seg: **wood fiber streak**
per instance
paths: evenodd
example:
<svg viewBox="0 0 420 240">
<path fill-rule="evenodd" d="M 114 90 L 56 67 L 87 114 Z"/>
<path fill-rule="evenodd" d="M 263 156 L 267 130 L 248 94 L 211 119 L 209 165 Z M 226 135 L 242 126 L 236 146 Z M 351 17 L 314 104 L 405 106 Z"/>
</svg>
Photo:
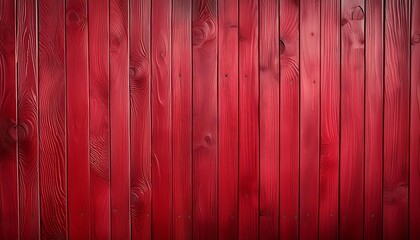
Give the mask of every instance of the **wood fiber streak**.
<svg viewBox="0 0 420 240">
<path fill-rule="evenodd" d="M 382 184 L 383 136 L 383 83 L 384 79 L 383 70 L 383 57 L 384 51 L 383 40 L 384 34 L 383 30 L 384 24 L 384 0 L 366 0 L 366 47 L 365 54 L 366 58 L 365 93 L 365 178 L 364 205 L 364 239 L 382 239 Z"/>
<path fill-rule="evenodd" d="M 66 239 L 68 235 L 67 210 L 67 187 L 66 134 L 66 88 L 65 65 L 65 34 L 64 29 L 65 25 L 64 1 L 44 0 L 39 0 L 39 14 L 39 126 L 40 130 L 39 141 L 40 178 L 41 226 L 41 239 Z"/>
<path fill-rule="evenodd" d="M 152 190 L 153 194 L 152 203 L 152 234 L 154 239 L 170 239 L 172 236 L 172 187 L 172 155 L 171 96 L 171 8 L 171 0 L 153 0 L 152 5 L 152 184 Z"/>
<path fill-rule="evenodd" d="M 218 164 L 218 180 L 219 222 L 219 239 L 237 239 L 238 229 L 238 132 L 238 50 L 238 0 L 219 0 L 218 5 L 218 19 L 219 23 L 218 28 L 218 44 L 218 82 L 218 132 L 219 142 L 218 149 L 219 153 Z"/>
<path fill-rule="evenodd" d="M 320 186 L 319 193 L 319 239 L 338 239 L 338 201 L 339 191 L 338 189 L 339 177 L 338 173 L 339 169 L 339 137 L 340 121 L 339 117 L 340 103 L 340 2 L 333 0 L 326 0 L 321 3 L 321 86 L 320 94 L 321 94 L 320 120 L 321 134 L 319 181 Z"/>
<path fill-rule="evenodd" d="M 19 183 L 19 236 L 23 239 L 27 239 L 40 237 L 39 189 L 38 132 L 38 40 L 37 17 L 37 5 L 36 1 L 21 1 L 17 3 L 17 59 L 19 66 L 17 70 L 18 77 L 17 84 L 18 90 L 17 103 L 18 133 L 19 139 L 18 143 Z"/>
<path fill-rule="evenodd" d="M 282 0 L 280 3 L 280 38 L 279 43 L 280 65 L 280 144 L 279 148 L 280 156 L 280 171 L 279 175 L 280 181 L 280 222 L 279 231 L 281 239 L 297 239 L 298 235 L 299 187 L 299 0 Z"/>
<path fill-rule="evenodd" d="M 260 98 L 259 102 L 260 142 L 260 184 L 259 196 L 260 200 L 259 207 L 259 225 L 260 223 L 259 236 L 260 239 L 279 239 L 279 126 L 279 90 L 280 92 L 279 70 L 279 5 L 277 0 L 261 0 L 259 10 L 259 66 L 260 86 L 259 90 Z"/>
<path fill-rule="evenodd" d="M 411 139 L 410 144 L 410 181 L 409 218 L 409 234 L 411 239 L 420 239 L 420 227 L 419 229 L 420 221 L 419 217 L 420 215 L 420 139 L 420 1 L 412 1 L 411 20 L 411 106 L 410 135 Z"/>
<path fill-rule="evenodd" d="M 300 6 L 300 79 L 301 83 L 300 100 L 300 180 L 300 239 L 310 239 L 318 235 L 319 219 L 318 209 L 319 193 L 319 172 L 320 138 L 320 37 L 320 0 L 301 1 Z"/>
<path fill-rule="evenodd" d="M 89 159 L 89 96 L 88 47 L 87 4 L 87 0 L 66 0 L 66 75 L 67 83 L 66 87 L 67 105 L 67 138 L 68 204 L 69 238 L 82 239 L 90 238 L 90 200 Z"/>
<path fill-rule="evenodd" d="M 409 137 L 410 131 L 409 127 L 410 65 L 410 1 L 404 0 L 387 1 L 385 5 L 385 66 L 384 107 L 384 140 L 383 207 L 383 237 L 386 239 L 408 239 L 408 217 L 409 213 L 408 209 L 409 157 Z"/>
<path fill-rule="evenodd" d="M 239 224 L 238 237 L 241 239 L 257 239 L 259 235 L 259 134 L 259 81 L 258 50 L 258 0 L 242 0 L 239 4 L 239 105 Z"/>
<path fill-rule="evenodd" d="M 191 0 L 173 0 L 172 21 L 172 65 L 171 69 L 172 87 L 172 127 L 173 135 L 172 140 L 173 158 L 173 238 L 181 240 L 186 239 L 192 239 L 192 175 L 192 65 L 191 18 L 192 4 Z"/>
<path fill-rule="evenodd" d="M 192 2 L 192 39 L 193 61 L 193 160 L 193 237 L 199 239 L 216 239 L 218 234 L 217 229 L 218 210 L 217 199 L 217 147 L 218 143 L 217 128 L 217 121 L 218 117 L 217 110 L 217 16 L 217 0 L 201 0 Z"/>
<path fill-rule="evenodd" d="M 130 228 L 131 230 L 130 199 L 130 144 L 129 125 L 130 121 L 129 82 L 129 47 L 128 36 L 129 4 L 128 0 L 110 0 L 109 48 L 110 84 L 110 137 L 111 145 L 110 149 L 111 161 L 111 237 L 114 239 L 129 239 L 131 235 Z"/>
<path fill-rule="evenodd" d="M 92 239 L 110 239 L 110 151 L 109 146 L 110 144 L 109 133 L 109 47 L 108 43 L 109 27 L 109 14 L 108 1 L 98 0 L 89 0 L 88 12 L 89 50 L 89 98 L 89 129 L 90 175 L 90 206 L 91 226 L 90 230 Z"/>
<path fill-rule="evenodd" d="M 18 130 L 16 123 L 17 119 L 16 102 L 16 64 L 15 47 L 17 47 L 15 42 L 16 30 L 15 1 L 10 0 L 0 2 L 0 239 L 17 239 L 19 235 L 18 219 L 19 213 L 18 184 L 18 161 L 17 154 Z"/>
<path fill-rule="evenodd" d="M 130 167 L 131 181 L 130 179 L 131 193 L 131 229 L 132 239 L 150 239 L 151 235 L 151 199 L 152 195 L 151 188 L 151 94 L 151 81 L 150 34 L 151 0 L 145 1 L 132 1 L 130 7 L 130 63 L 130 68 L 129 72 L 130 80 L 130 107 L 131 121 L 130 130 L 131 146 Z"/>
<path fill-rule="evenodd" d="M 340 229 L 339 237 L 345 239 L 359 239 L 363 238 L 363 204 L 364 170 L 364 65 L 365 61 L 364 56 L 364 19 L 365 15 L 364 6 L 364 0 L 342 0 L 341 25 L 341 118 L 340 161 Z"/>
</svg>

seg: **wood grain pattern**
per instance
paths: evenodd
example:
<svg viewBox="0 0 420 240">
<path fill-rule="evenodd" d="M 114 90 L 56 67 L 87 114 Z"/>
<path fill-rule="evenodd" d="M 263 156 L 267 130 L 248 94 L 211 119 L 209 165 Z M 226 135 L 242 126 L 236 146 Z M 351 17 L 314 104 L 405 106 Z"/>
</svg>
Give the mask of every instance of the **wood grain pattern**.
<svg viewBox="0 0 420 240">
<path fill-rule="evenodd" d="M 110 147 L 109 124 L 109 8 L 108 1 L 98 0 L 88 0 L 88 10 L 89 66 L 89 130 L 90 174 L 90 198 L 91 226 L 90 230 L 92 239 L 109 239 L 111 235 L 110 224 L 111 219 L 110 212 Z"/>
<path fill-rule="evenodd" d="M 130 160 L 131 188 L 131 237 L 134 239 L 150 239 L 151 235 L 151 199 L 152 195 L 151 188 L 151 60 L 150 56 L 151 48 L 150 44 L 151 24 L 151 1 L 132 1 L 130 5 L 130 34 L 129 38 L 130 46 L 130 68 L 129 72 L 130 76 L 130 128 L 131 150 Z"/>
<path fill-rule="evenodd" d="M 110 149 L 111 165 L 111 237 L 115 239 L 129 239 L 131 235 L 130 196 L 130 144 L 129 127 L 130 123 L 129 80 L 129 50 L 128 31 L 129 9 L 128 0 L 110 0 L 109 31 L 109 50 L 110 82 L 109 86 L 110 96 L 110 137 L 111 145 Z"/>
<path fill-rule="evenodd" d="M 280 38 L 279 43 L 280 65 L 280 144 L 279 148 L 280 156 L 280 171 L 279 175 L 280 181 L 280 223 L 279 230 L 281 239 L 298 239 L 299 213 L 299 134 L 299 51 L 299 0 L 282 0 L 280 3 Z"/>
<path fill-rule="evenodd" d="M 218 143 L 217 128 L 217 17 L 217 0 L 201 0 L 192 2 L 192 19 L 193 82 L 193 162 L 193 237 L 200 239 L 213 239 L 217 238 L 217 207 L 217 147 Z"/>
<path fill-rule="evenodd" d="M 383 204 L 383 235 L 384 239 L 408 239 L 408 214 L 408 186 L 409 180 L 408 176 L 409 170 L 409 124 L 410 68 L 410 1 L 403 0 L 399 1 L 390 1 L 385 4 L 385 76 L 384 99 L 384 143 Z"/>
<path fill-rule="evenodd" d="M 172 96 L 171 89 L 171 0 L 154 0 L 152 4 L 152 184 L 152 190 L 153 194 L 152 203 L 152 234 L 154 239 L 169 239 L 172 235 L 172 164 L 172 127 L 171 100 Z"/>
<path fill-rule="evenodd" d="M 279 139 L 279 85 L 279 6 L 277 0 L 261 0 L 259 8 L 259 76 L 260 80 L 259 95 L 260 96 L 259 103 L 260 149 L 260 164 L 259 217 L 259 239 L 277 239 L 279 236 Z"/>
<path fill-rule="evenodd" d="M 339 192 L 338 188 L 339 182 L 339 148 L 340 112 L 340 3 L 333 0 L 331 1 L 321 1 L 321 85 L 320 93 L 321 97 L 320 102 L 320 144 L 319 193 L 319 239 L 338 239 L 338 202 Z"/>
<path fill-rule="evenodd" d="M 409 237 L 412 239 L 420 238 L 420 227 L 419 229 L 420 222 L 419 218 L 420 214 L 420 190 L 419 192 L 420 186 L 420 43 L 420 1 L 412 1 L 411 18 L 411 88 L 410 117 L 410 170 L 409 177 L 410 175 L 409 184 L 410 188 L 409 197 Z"/>
<path fill-rule="evenodd" d="M 67 105 L 67 168 L 68 204 L 69 238 L 85 239 L 90 237 L 90 212 L 89 147 L 89 118 L 88 120 L 89 110 L 88 46 L 87 9 L 87 0 L 66 0 L 66 77 L 67 83 L 66 87 Z"/>
<path fill-rule="evenodd" d="M 258 62 L 258 0 L 246 0 L 240 2 L 239 7 L 239 106 L 239 226 L 238 235 L 239 239 L 257 239 L 259 234 L 259 133 L 259 85 Z"/>
<path fill-rule="evenodd" d="M 40 0 L 38 12 L 39 12 L 39 127 L 40 131 L 39 142 L 40 180 L 41 238 L 46 239 L 66 239 L 68 235 L 67 208 L 67 171 L 66 138 L 67 134 L 66 127 L 66 88 L 65 65 L 65 34 L 64 30 L 65 24 L 64 1 Z"/>
<path fill-rule="evenodd" d="M 172 140 L 173 158 L 173 236 L 174 239 L 192 239 L 193 226 L 192 225 L 192 145 L 192 48 L 191 50 L 192 43 L 191 28 L 192 0 L 173 0 L 172 23 L 172 64 L 171 68 L 172 88 L 172 128 L 173 134 Z"/>
<path fill-rule="evenodd" d="M 16 22 L 15 1 L 9 0 L 0 2 L 0 239 L 17 239 L 19 235 L 18 220 L 19 222 L 18 175 L 17 150 L 18 134 L 16 124 L 17 119 L 16 102 L 16 59 L 15 52 L 17 47 L 15 42 L 16 30 Z"/>
<path fill-rule="evenodd" d="M 382 239 L 382 193 L 383 145 L 383 85 L 384 77 L 383 72 L 384 70 L 383 65 L 384 47 L 383 43 L 384 31 L 384 1 L 380 0 L 366 0 L 366 36 L 365 55 L 366 59 L 365 86 L 365 169 L 364 211 L 364 239 Z"/>
<path fill-rule="evenodd" d="M 319 219 L 318 211 L 319 191 L 319 173 L 320 137 L 320 36 L 320 1 L 316 0 L 300 1 L 300 79 L 301 83 L 300 96 L 300 187 L 300 220 L 299 235 L 301 239 L 310 239 L 318 235 Z"/>
<path fill-rule="evenodd" d="M 218 24 L 219 31 L 218 44 L 218 135 L 219 139 L 218 152 L 218 181 L 219 219 L 219 239 L 237 239 L 238 235 L 238 158 L 239 151 L 238 140 L 239 129 L 238 124 L 238 7 L 239 1 L 235 0 L 220 0 L 218 3 Z"/>
<path fill-rule="evenodd" d="M 19 187 L 19 236 L 23 239 L 27 239 L 40 237 L 40 233 L 39 190 L 39 169 L 38 146 L 38 77 L 38 41 L 37 10 L 37 1 L 26 1 L 24 2 L 18 2 L 16 7 L 17 9 L 17 59 L 19 66 L 17 70 L 17 85 L 18 89 L 17 104 L 18 131 L 19 141 L 18 139 Z"/>
</svg>

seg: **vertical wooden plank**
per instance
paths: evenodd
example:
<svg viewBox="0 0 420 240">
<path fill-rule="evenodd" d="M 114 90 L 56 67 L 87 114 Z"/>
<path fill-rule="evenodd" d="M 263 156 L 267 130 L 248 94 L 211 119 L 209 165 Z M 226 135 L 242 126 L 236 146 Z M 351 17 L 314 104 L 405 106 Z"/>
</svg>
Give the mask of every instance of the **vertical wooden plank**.
<svg viewBox="0 0 420 240">
<path fill-rule="evenodd" d="M 192 4 L 191 0 L 173 0 L 172 21 L 172 65 L 171 69 L 172 87 L 172 121 L 173 139 L 172 143 L 173 151 L 173 226 L 173 238 L 182 240 L 185 239 L 192 239 L 192 231 L 193 227 L 192 218 L 192 121 L 192 79 L 191 18 Z"/>
<path fill-rule="evenodd" d="M 260 161 L 259 222 L 260 226 L 259 231 L 259 235 L 260 239 L 277 239 L 279 236 L 279 109 L 279 28 L 279 6 L 277 0 L 261 0 L 259 10 L 259 73 L 260 81 L 259 94 L 260 98 L 259 105 L 260 145 Z"/>
<path fill-rule="evenodd" d="M 129 239 L 131 235 L 130 228 L 131 217 L 130 212 L 130 156 L 129 121 L 130 116 L 129 109 L 129 54 L 128 29 L 129 9 L 128 0 L 110 0 L 110 9 L 109 42 L 110 54 L 109 58 L 110 74 L 110 137 L 111 145 L 110 149 L 111 153 L 111 237 L 121 239 Z"/>
<path fill-rule="evenodd" d="M 384 163 L 383 223 L 383 237 L 386 239 L 408 239 L 408 200 L 409 162 L 409 124 L 410 68 L 410 1 L 406 0 L 395 0 L 389 1 L 385 4 L 385 63 L 384 110 Z"/>
<path fill-rule="evenodd" d="M 192 37 L 193 59 L 193 215 L 193 237 L 199 239 L 216 239 L 218 234 L 217 229 L 217 154 L 217 146 L 218 142 L 217 131 L 217 0 L 201 0 L 192 2 Z"/>
<path fill-rule="evenodd" d="M 300 188 L 300 230 L 299 234 L 301 239 L 310 239 L 318 235 L 319 219 L 318 220 L 319 182 L 320 118 L 320 18 L 320 0 L 301 1 L 300 4 L 300 77 L 301 84 L 300 99 Z"/>
<path fill-rule="evenodd" d="M 238 237 L 241 239 L 257 239 L 259 230 L 259 126 L 259 85 L 258 62 L 258 0 L 244 0 L 239 3 L 239 224 Z"/>
<path fill-rule="evenodd" d="M 359 239 L 363 238 L 363 205 L 364 171 L 364 66 L 365 62 L 364 57 L 364 0 L 343 0 L 341 11 L 341 47 L 342 51 L 341 60 L 341 118 L 340 161 L 340 234 L 340 238 L 347 239 Z"/>
<path fill-rule="evenodd" d="M 19 144 L 18 148 L 19 166 L 19 223 L 20 238 L 27 239 L 40 237 L 39 188 L 38 127 L 38 46 L 37 11 L 37 1 L 21 1 L 17 3 L 17 60 L 19 65 L 18 70 L 18 118 Z"/>
<path fill-rule="evenodd" d="M 15 1 L 11 0 L 0 1 L 0 239 L 17 239 L 19 235 L 18 218 L 19 214 L 18 183 L 17 144 L 16 117 L 17 113 L 16 108 L 16 79 L 15 38 L 16 20 Z"/>
<path fill-rule="evenodd" d="M 218 130 L 219 144 L 218 177 L 219 223 L 219 239 L 237 239 L 238 227 L 238 158 L 239 151 L 238 140 L 239 129 L 238 122 L 238 7 L 239 1 L 233 0 L 220 0 L 218 3 L 218 45 L 218 108 Z"/>
<path fill-rule="evenodd" d="M 364 215 L 364 239 L 382 239 L 382 187 L 383 133 L 383 79 L 384 35 L 384 0 L 366 0 L 366 44 L 365 49 L 366 64 L 365 95 L 366 99 L 365 106 L 365 168 Z"/>
<path fill-rule="evenodd" d="M 299 187 L 299 0 L 280 0 L 280 39 L 279 43 L 280 65 L 280 158 L 280 239 L 297 239 L 298 235 Z"/>
<path fill-rule="evenodd" d="M 410 215 L 409 224 L 410 231 L 409 236 L 412 239 L 420 239 L 420 227 L 419 229 L 420 221 L 419 219 L 420 215 L 420 139 L 420 1 L 412 1 L 411 20 L 411 103 L 410 138 L 411 136 L 410 147 L 410 170 L 409 217 Z"/>
<path fill-rule="evenodd" d="M 64 27 L 65 21 L 64 8 L 65 10 L 64 1 L 44 0 L 39 0 L 39 109 L 40 137 L 39 141 L 40 173 L 41 219 L 41 238 L 65 239 L 68 235 L 67 212 L 67 202 L 66 135 L 66 89 L 65 66 L 65 36 Z"/>
<path fill-rule="evenodd" d="M 340 5 L 339 1 L 333 0 L 326 0 L 321 2 L 321 91 L 320 123 L 321 125 L 320 165 L 319 216 L 319 238 L 324 239 L 338 239 L 338 200 L 339 192 L 338 187 L 339 146 L 339 132 L 340 88 Z"/>
<path fill-rule="evenodd" d="M 90 185 L 91 239 L 109 239 L 111 230 L 110 225 L 110 162 L 109 115 L 109 44 L 108 40 L 109 32 L 109 5 L 108 1 L 98 0 L 89 0 L 88 12 L 89 50 L 89 87 L 90 91 L 89 108 L 89 127 L 90 163 Z"/>
<path fill-rule="evenodd" d="M 66 87 L 67 105 L 67 138 L 68 204 L 69 238 L 74 238 L 78 239 L 90 237 L 90 205 L 89 156 L 89 121 L 88 117 L 89 111 L 88 47 L 87 8 L 87 0 L 66 0 L 66 75 L 67 83 Z"/>
<path fill-rule="evenodd" d="M 131 116 L 130 121 L 131 154 L 130 159 L 131 181 L 131 229 L 132 239 L 150 239 L 151 235 L 151 145 L 151 82 L 150 44 L 151 10 L 151 1 L 131 1 L 130 6 L 130 34 L 129 38 L 130 46 L 130 112 Z"/>
<path fill-rule="evenodd" d="M 152 183 L 153 181 L 152 190 L 153 194 L 152 201 L 152 235 L 154 239 L 169 239 L 172 235 L 172 144 L 171 107 L 171 8 L 171 0 L 154 0 L 152 3 Z"/>
</svg>

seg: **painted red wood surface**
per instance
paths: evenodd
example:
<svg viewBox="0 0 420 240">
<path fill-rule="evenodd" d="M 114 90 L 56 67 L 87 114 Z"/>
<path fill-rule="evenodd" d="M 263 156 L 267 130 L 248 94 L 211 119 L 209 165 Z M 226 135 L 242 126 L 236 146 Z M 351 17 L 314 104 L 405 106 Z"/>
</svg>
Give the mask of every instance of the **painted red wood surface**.
<svg viewBox="0 0 420 240">
<path fill-rule="evenodd" d="M 402 0 L 129 0 L 32 0 L 28 1 L 0 0 L 0 239 L 318 239 L 420 239 L 420 171 L 419 79 L 420 5 L 418 1 Z"/>
</svg>

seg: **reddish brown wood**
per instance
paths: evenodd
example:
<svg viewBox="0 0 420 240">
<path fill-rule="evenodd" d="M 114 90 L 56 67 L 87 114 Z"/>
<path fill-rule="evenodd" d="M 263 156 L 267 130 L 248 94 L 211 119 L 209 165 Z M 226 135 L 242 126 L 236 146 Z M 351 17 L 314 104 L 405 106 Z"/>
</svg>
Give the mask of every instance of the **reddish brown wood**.
<svg viewBox="0 0 420 240">
<path fill-rule="evenodd" d="M 169 239 L 172 235 L 172 142 L 172 128 L 171 123 L 172 119 L 171 98 L 172 98 L 171 87 L 171 0 L 154 0 L 152 4 L 152 105 L 152 190 L 153 194 L 152 201 L 152 235 L 154 239 Z"/>
<path fill-rule="evenodd" d="M 404 0 L 398 1 L 388 1 L 385 5 L 385 75 L 384 98 L 384 140 L 383 205 L 383 237 L 386 239 L 408 239 L 409 214 L 408 210 L 409 156 L 409 137 L 410 131 L 409 127 L 410 81 L 410 1 Z"/>
<path fill-rule="evenodd" d="M 246 0 L 240 2 L 239 7 L 239 92 L 239 216 L 238 237 L 241 239 L 257 239 L 259 234 L 259 130 L 259 91 L 258 56 L 258 0 Z"/>
<path fill-rule="evenodd" d="M 419 192 L 420 186 L 420 1 L 412 1 L 411 18 L 411 100 L 410 104 L 411 108 L 410 117 L 410 168 L 409 211 L 409 235 L 410 239 L 420 239 L 420 227 L 419 229 L 420 222 L 419 218 L 420 214 L 420 190 Z"/>
<path fill-rule="evenodd" d="M 321 135 L 320 144 L 319 193 L 319 239 L 338 239 L 338 203 L 339 192 L 338 188 L 339 154 L 339 137 L 340 121 L 339 117 L 340 105 L 340 2 L 333 0 L 321 2 L 321 60 L 320 119 Z"/>
<path fill-rule="evenodd" d="M 18 218 L 19 214 L 18 183 L 18 168 L 17 147 L 18 135 L 16 123 L 17 122 L 16 99 L 16 64 L 15 47 L 16 23 L 15 1 L 12 0 L 0 1 L 0 239 L 17 239 L 19 235 Z"/>
<path fill-rule="evenodd" d="M 171 68 L 172 88 L 172 121 L 173 139 L 172 143 L 173 153 L 173 231 L 173 238 L 182 240 L 185 239 L 192 239 L 192 175 L 192 55 L 191 20 L 192 4 L 191 0 L 173 0 L 172 23 L 172 64 Z"/>
<path fill-rule="evenodd" d="M 280 65 L 280 144 L 279 148 L 280 160 L 280 171 L 279 175 L 280 181 L 280 223 L 279 230 L 281 239 L 297 239 L 298 235 L 299 187 L 299 0 L 282 0 L 280 3 L 280 36 L 279 43 Z"/>
<path fill-rule="evenodd" d="M 110 159 L 109 118 L 109 43 L 109 8 L 108 1 L 98 0 L 88 0 L 88 11 L 89 65 L 89 91 L 90 95 L 89 104 L 89 130 L 90 164 L 90 199 L 91 221 L 91 239 L 110 239 Z"/>
<path fill-rule="evenodd" d="M 129 9 L 128 0 L 110 0 L 109 31 L 109 61 L 110 81 L 109 85 L 110 97 L 110 134 L 111 180 L 111 237 L 121 239 L 129 239 L 131 235 L 130 228 L 131 230 L 130 197 L 130 150 L 129 121 L 130 117 L 129 88 L 129 52 L 128 31 Z"/>
<path fill-rule="evenodd" d="M 366 59 L 365 86 L 365 160 L 365 179 L 364 202 L 364 239 L 382 239 L 382 198 L 383 140 L 383 80 L 384 82 L 383 68 L 384 44 L 383 46 L 384 28 L 384 0 L 366 0 L 366 36 L 365 55 Z"/>
<path fill-rule="evenodd" d="M 218 3 L 219 28 L 218 47 L 218 138 L 219 136 L 218 175 L 219 217 L 219 238 L 228 240 L 233 239 L 237 239 L 238 235 L 238 153 L 238 96 L 238 7 L 239 1 L 221 0 Z"/>
<path fill-rule="evenodd" d="M 150 51 L 151 5 L 151 1 L 132 1 L 130 5 L 130 68 L 129 72 L 130 76 L 130 127 L 131 149 L 130 161 L 131 187 L 131 233 L 133 239 L 150 239 L 151 235 L 151 199 L 152 195 L 151 188 L 151 64 Z"/>
<path fill-rule="evenodd" d="M 88 117 L 89 111 L 88 53 L 87 5 L 87 0 L 66 0 L 66 75 L 67 85 L 66 89 L 67 103 L 67 168 L 68 204 L 69 238 L 74 238 L 78 239 L 90 237 L 90 201 L 89 158 L 89 121 Z"/>
<path fill-rule="evenodd" d="M 300 204 L 300 219 L 299 236 L 303 239 L 310 239 L 318 235 L 319 219 L 318 209 L 319 193 L 319 177 L 320 133 L 320 33 L 320 0 L 314 0 L 304 1 L 300 0 L 300 80 L 301 82 L 300 99 L 300 181 L 299 190 L 300 196 L 299 200 Z"/>
<path fill-rule="evenodd" d="M 64 1 L 44 0 L 40 0 L 38 8 L 39 20 L 39 126 L 40 133 L 39 137 L 40 189 L 41 229 L 41 238 L 65 239 L 68 235 L 67 208 L 67 169 L 66 138 L 67 134 L 66 127 L 66 87 L 65 64 L 65 35 L 64 28 L 65 26 Z"/>
<path fill-rule="evenodd" d="M 217 24 L 217 0 L 201 0 L 192 2 L 192 21 L 193 75 L 193 168 L 193 237 L 199 239 L 213 239 L 217 238 L 217 207 L 217 147 L 218 143 L 217 130 Z"/>
<path fill-rule="evenodd" d="M 260 97 L 259 102 L 260 149 L 260 160 L 259 221 L 259 239 L 277 239 L 279 236 L 279 139 L 279 76 L 279 5 L 277 0 L 261 0 L 259 8 L 259 74 L 260 82 L 259 93 Z"/>
</svg>

